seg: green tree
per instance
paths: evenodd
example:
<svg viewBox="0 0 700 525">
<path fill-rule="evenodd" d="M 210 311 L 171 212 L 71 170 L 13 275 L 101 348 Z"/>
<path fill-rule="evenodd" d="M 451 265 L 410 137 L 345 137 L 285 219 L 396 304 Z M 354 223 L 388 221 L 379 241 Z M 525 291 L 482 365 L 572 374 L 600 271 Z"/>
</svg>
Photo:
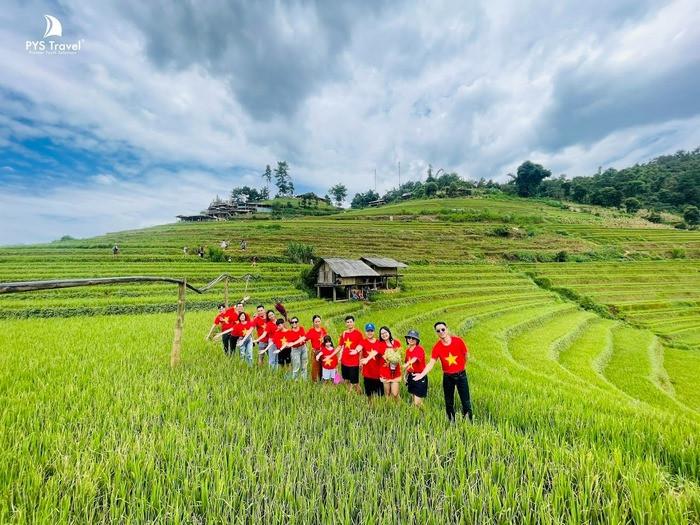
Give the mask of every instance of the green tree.
<svg viewBox="0 0 700 525">
<path fill-rule="evenodd" d="M 344 185 L 339 183 L 333 186 L 329 190 L 329 194 L 333 196 L 337 204 L 337 206 L 341 206 L 343 201 L 347 196 L 347 189 Z"/>
<path fill-rule="evenodd" d="M 436 194 L 438 190 L 438 186 L 436 182 L 429 182 L 425 184 L 424 189 L 425 187 L 424 192 L 427 197 L 431 197 L 435 195 Z"/>
<path fill-rule="evenodd" d="M 631 197 L 627 197 L 622 203 L 628 213 L 632 214 L 638 211 L 641 207 L 641 202 L 637 198 Z"/>
<path fill-rule="evenodd" d="M 530 197 L 535 195 L 538 187 L 542 180 L 551 176 L 551 171 L 544 168 L 542 165 L 533 163 L 528 160 L 523 163 L 518 167 L 516 176 L 513 179 L 518 195 L 522 197 Z"/>
<path fill-rule="evenodd" d="M 351 208 L 357 209 L 367 207 L 370 202 L 374 201 L 379 200 L 380 197 L 378 193 L 371 189 L 364 193 L 357 193 L 353 198 L 351 204 Z"/>
<path fill-rule="evenodd" d="M 265 182 L 267 193 L 269 197 L 269 189 L 270 185 L 272 182 L 272 172 L 270 166 L 271 165 L 266 165 L 266 167 L 265 171 L 262 176 L 262 177 Z"/>
<path fill-rule="evenodd" d="M 598 205 L 612 207 L 619 207 L 622 200 L 622 193 L 614 187 L 609 186 L 601 189 L 594 193 L 591 198 L 591 202 Z"/>
<path fill-rule="evenodd" d="M 683 216 L 686 223 L 690 225 L 695 225 L 700 224 L 700 209 L 693 205 L 689 205 L 684 208 L 683 212 Z"/>
<path fill-rule="evenodd" d="M 278 190 L 278 196 L 293 196 L 294 192 L 294 187 L 293 182 L 289 173 L 289 168 L 286 161 L 279 161 L 274 173 L 275 179 L 275 184 Z"/>
</svg>

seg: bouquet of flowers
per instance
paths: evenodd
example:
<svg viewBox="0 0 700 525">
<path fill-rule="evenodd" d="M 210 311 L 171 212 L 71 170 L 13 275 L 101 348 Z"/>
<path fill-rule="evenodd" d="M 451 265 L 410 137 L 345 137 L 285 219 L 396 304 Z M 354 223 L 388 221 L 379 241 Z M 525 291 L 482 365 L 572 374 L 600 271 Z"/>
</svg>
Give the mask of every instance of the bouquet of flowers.
<svg viewBox="0 0 700 525">
<path fill-rule="evenodd" d="M 387 362 L 391 370 L 395 370 L 401 361 L 401 353 L 396 349 L 390 348 L 385 351 L 384 356 L 385 361 Z"/>
</svg>

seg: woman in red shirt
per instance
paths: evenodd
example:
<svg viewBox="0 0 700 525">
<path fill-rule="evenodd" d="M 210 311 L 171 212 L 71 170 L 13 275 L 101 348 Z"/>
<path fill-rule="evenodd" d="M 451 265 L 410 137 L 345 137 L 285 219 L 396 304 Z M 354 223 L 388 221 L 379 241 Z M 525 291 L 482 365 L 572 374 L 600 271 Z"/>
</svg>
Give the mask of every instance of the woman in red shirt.
<svg viewBox="0 0 700 525">
<path fill-rule="evenodd" d="M 424 348 L 420 345 L 419 333 L 415 330 L 410 330 L 405 337 L 407 345 L 404 368 L 406 375 L 407 388 L 412 397 L 413 405 L 420 406 L 423 399 L 427 396 L 428 386 L 428 378 L 427 376 L 417 381 L 413 378 L 413 374 L 420 373 L 424 370 L 426 362 L 425 352 Z"/>
<path fill-rule="evenodd" d="M 380 338 L 380 345 L 383 351 L 384 361 L 380 369 L 380 379 L 384 386 L 384 393 L 386 397 L 392 396 L 397 401 L 399 397 L 399 385 L 401 381 L 401 373 L 400 360 L 393 363 L 387 355 L 387 350 L 393 349 L 400 353 L 401 345 L 400 341 L 394 340 L 389 327 L 383 326 L 379 330 Z"/>
<path fill-rule="evenodd" d="M 245 312 L 240 312 L 238 315 L 238 321 L 233 326 L 232 335 L 237 338 L 240 349 L 240 355 L 248 364 L 252 365 L 253 359 L 252 354 L 253 344 L 252 333 L 254 329 L 254 323 L 250 320 Z"/>
<path fill-rule="evenodd" d="M 307 340 L 310 344 L 311 366 L 311 380 L 314 382 L 318 382 L 321 378 L 321 363 L 317 356 L 321 352 L 323 339 L 327 335 L 327 331 L 321 325 L 321 317 L 315 314 L 312 318 L 312 327 L 307 331 L 306 336 Z"/>
</svg>

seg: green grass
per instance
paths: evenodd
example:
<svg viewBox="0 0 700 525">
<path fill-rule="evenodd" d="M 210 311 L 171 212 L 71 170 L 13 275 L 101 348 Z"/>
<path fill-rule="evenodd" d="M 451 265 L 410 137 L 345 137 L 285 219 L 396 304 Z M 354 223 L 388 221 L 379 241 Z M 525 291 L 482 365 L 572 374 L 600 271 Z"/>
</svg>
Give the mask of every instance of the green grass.
<svg viewBox="0 0 700 525">
<path fill-rule="evenodd" d="M 679 238 L 674 230 L 612 225 L 609 218 L 516 199 L 464 199 L 414 202 L 391 220 L 375 209 L 324 218 L 171 225 L 39 246 L 0 249 L 0 281 L 119 275 L 167 275 L 202 285 L 224 271 L 239 277 L 230 284 L 230 300 L 250 293 L 252 306 L 281 299 L 305 327 L 318 312 L 335 338 L 352 312 L 360 326 L 369 321 L 389 326 L 398 337 L 417 328 L 428 352 L 436 339 L 432 323 L 444 319 L 470 346 L 469 373 L 476 423 L 447 424 L 438 368 L 431 373 L 429 393 L 422 410 L 410 408 L 404 384 L 400 404 L 382 400 L 371 404 L 341 388 L 286 381 L 282 374 L 225 357 L 218 344 L 203 341 L 223 292 L 221 287 L 200 296 L 188 291 L 182 361 L 174 371 L 168 366 L 175 319 L 176 286 L 164 284 L 82 288 L 0 296 L 0 523 L 385 523 L 699 523 L 700 512 L 700 362 L 693 338 L 699 318 L 698 263 L 693 258 L 695 237 Z M 318 253 L 348 256 L 377 253 L 411 262 L 403 278 L 404 290 L 378 294 L 374 301 L 331 303 L 309 297 L 293 284 L 304 266 L 286 262 L 281 254 L 290 240 L 314 244 Z M 232 249 L 233 263 L 212 263 L 181 255 L 182 245 L 216 244 L 223 238 L 249 240 L 248 252 Z M 550 279 L 552 286 L 570 289 L 614 313 L 609 320 L 535 284 L 526 272 Z M 688 261 L 620 260 L 623 247 L 635 243 L 652 259 L 673 242 L 687 246 Z M 589 262 L 498 265 L 511 254 L 540 257 L 564 250 Z M 524 236 L 501 238 L 491 234 L 498 224 L 533 230 Z M 124 251 L 115 259 L 108 250 L 116 240 Z M 261 257 L 256 268 L 248 260 L 254 253 Z M 240 277 L 252 274 L 248 289 Z M 455 222 L 471 215 L 475 222 Z"/>
</svg>

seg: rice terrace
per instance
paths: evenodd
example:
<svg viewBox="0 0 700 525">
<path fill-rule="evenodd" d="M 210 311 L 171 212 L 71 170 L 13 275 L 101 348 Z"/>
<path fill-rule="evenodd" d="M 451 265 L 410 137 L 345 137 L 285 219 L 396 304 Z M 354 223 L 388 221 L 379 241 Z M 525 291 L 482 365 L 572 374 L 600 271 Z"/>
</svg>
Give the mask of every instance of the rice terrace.
<svg viewBox="0 0 700 525">
<path fill-rule="evenodd" d="M 634 224 L 614 226 L 592 211 L 573 212 L 531 200 L 495 196 L 405 203 L 317 218 L 177 224 L 0 251 L 1 282 L 129 275 L 176 276 L 196 285 L 229 272 L 231 298 L 249 295 L 251 305 L 280 302 L 307 327 L 317 313 L 335 340 L 344 329 L 343 318 L 352 313 L 360 323 L 381 322 L 401 334 L 410 329 L 431 335 L 435 318 L 444 321 L 468 342 L 474 423 L 453 425 L 446 420 L 437 377 L 421 409 L 388 400 L 372 404 L 345 389 L 284 380 L 283 372 L 225 357 L 218 343 L 203 341 L 224 290 L 220 287 L 199 295 L 188 292 L 182 361 L 172 370 L 169 363 L 177 293 L 172 283 L 153 283 L 48 290 L 0 296 L 1 329 L 2 438 L 0 521 L 151 522 L 236 522 L 242 514 L 252 521 L 296 522 L 335 521 L 378 523 L 378 512 L 390 512 L 397 522 L 442 522 L 440 516 L 508 523 L 697 522 L 700 517 L 700 382 L 700 316 L 700 233 Z M 408 263 L 398 289 L 378 293 L 368 301 L 330 301 L 312 298 L 295 284 L 308 264 L 291 263 L 283 257 L 289 239 L 314 241 L 317 256 L 334 255 L 348 234 L 363 239 L 342 252 L 345 257 L 380 251 Z M 248 238 L 259 260 L 254 267 L 235 245 L 235 261 L 216 262 L 182 253 L 182 246 L 212 245 L 222 238 Z M 489 232 L 499 227 L 498 214 L 541 216 L 532 235 L 521 238 L 493 237 Z M 489 209 L 490 222 L 452 222 L 440 219 L 440 212 L 457 206 L 474 213 Z M 522 259 L 553 260 L 564 246 L 571 262 L 507 261 L 514 252 Z M 667 247 L 684 248 L 687 259 L 671 259 Z M 619 256 L 630 243 L 639 251 Z M 121 250 L 117 257 L 109 249 L 116 242 Z"/>
<path fill-rule="evenodd" d="M 543 525 L 700 525 L 700 3 L 696 0 L 620 0 L 590 3 L 498 0 L 327 2 L 308 0 L 243 1 L 7 0 L 0 11 L 0 459 L 0 524 Z"/>
</svg>

